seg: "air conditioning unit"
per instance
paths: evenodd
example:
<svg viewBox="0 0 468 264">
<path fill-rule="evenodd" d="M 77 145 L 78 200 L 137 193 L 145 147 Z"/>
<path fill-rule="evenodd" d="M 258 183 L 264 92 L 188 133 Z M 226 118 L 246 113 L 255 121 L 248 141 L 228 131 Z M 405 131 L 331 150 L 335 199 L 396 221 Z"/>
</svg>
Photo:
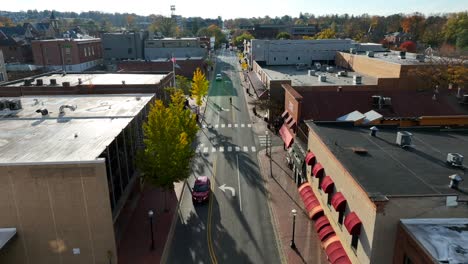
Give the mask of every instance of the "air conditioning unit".
<svg viewBox="0 0 468 264">
<path fill-rule="evenodd" d="M 374 57 L 374 52 L 372 51 L 367 51 L 366 54 L 368 57 Z"/>
<path fill-rule="evenodd" d="M 423 54 L 417 54 L 416 56 L 416 60 L 418 60 L 420 62 L 425 62 L 425 55 Z"/>
<path fill-rule="evenodd" d="M 330 66 L 328 67 L 326 67 L 326 71 L 330 73 L 333 73 L 334 71 L 334 67 Z"/>
<path fill-rule="evenodd" d="M 316 71 L 314 70 L 308 70 L 308 75 L 311 76 L 315 76 Z"/>
<path fill-rule="evenodd" d="M 468 104 L 468 94 L 464 94 L 461 99 L 461 103 L 464 104 Z"/>
<path fill-rule="evenodd" d="M 36 79 L 36 86 L 42 86 L 43 84 L 43 80 L 41 79 Z"/>
<path fill-rule="evenodd" d="M 22 107 L 21 100 L 19 99 L 12 99 L 14 100 L 9 100 L 9 109 L 12 110 L 18 110 L 22 109 Z"/>
<path fill-rule="evenodd" d="M 324 75 L 319 75 L 318 77 L 318 81 L 321 82 L 326 82 L 326 76 Z"/>
<path fill-rule="evenodd" d="M 373 95 L 372 98 L 372 104 L 374 108 L 379 108 L 379 107 L 381 104 L 382 96 L 378 95 Z"/>
<path fill-rule="evenodd" d="M 70 87 L 70 82 L 62 82 L 62 86 L 65 87 Z"/>
<path fill-rule="evenodd" d="M 401 59 L 406 59 L 406 52 L 404 51 L 400 51 L 399 54 L 399 56 L 397 56 Z"/>
<path fill-rule="evenodd" d="M 356 75 L 354 75 L 353 78 L 353 84 L 362 84 L 362 76 Z"/>
<path fill-rule="evenodd" d="M 386 106 L 391 106 L 392 104 L 391 97 L 383 97 L 383 105 Z"/>
<path fill-rule="evenodd" d="M 57 80 L 55 79 L 50 79 L 50 85 L 57 85 Z"/>
<path fill-rule="evenodd" d="M 321 63 L 317 62 L 314 64 L 314 65 L 316 69 L 316 70 L 320 71 L 321 67 L 322 67 Z"/>
<path fill-rule="evenodd" d="M 348 75 L 346 71 L 339 71 L 337 75 L 340 77 L 346 77 Z"/>
<path fill-rule="evenodd" d="M 463 166 L 463 155 L 462 155 L 458 153 L 448 153 L 446 162 L 447 164 L 455 167 L 459 167 Z"/>
<path fill-rule="evenodd" d="M 31 86 L 31 80 L 30 79 L 26 79 L 25 81 L 24 79 L 24 86 Z"/>
<path fill-rule="evenodd" d="M 5 110 L 3 109 L 8 108 L 8 106 L 6 100 L 2 99 L 0 101 L 0 111 Z"/>
<path fill-rule="evenodd" d="M 403 148 L 410 147 L 412 147 L 412 133 L 405 131 L 398 131 L 397 134 L 396 144 Z"/>
</svg>

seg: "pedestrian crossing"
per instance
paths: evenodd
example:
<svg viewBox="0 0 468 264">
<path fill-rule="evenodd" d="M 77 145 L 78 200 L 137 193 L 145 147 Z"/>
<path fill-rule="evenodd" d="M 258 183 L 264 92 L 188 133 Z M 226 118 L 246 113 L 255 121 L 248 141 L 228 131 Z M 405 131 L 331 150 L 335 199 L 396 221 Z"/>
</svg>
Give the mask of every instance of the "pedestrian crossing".
<svg viewBox="0 0 468 264">
<path fill-rule="evenodd" d="M 204 144 L 200 144 L 196 149 L 197 154 L 198 153 L 215 153 L 220 152 L 218 153 L 231 152 L 249 152 L 253 153 L 257 152 L 257 148 L 254 146 L 208 146 L 204 146 Z"/>
<path fill-rule="evenodd" d="M 223 128 L 251 128 L 252 126 L 252 124 L 251 123 L 245 124 L 244 123 L 240 124 L 234 124 L 228 123 L 230 124 L 226 124 L 222 123 L 224 124 L 203 124 L 202 127 L 203 129 L 208 128 L 216 128 L 214 129 Z"/>
</svg>

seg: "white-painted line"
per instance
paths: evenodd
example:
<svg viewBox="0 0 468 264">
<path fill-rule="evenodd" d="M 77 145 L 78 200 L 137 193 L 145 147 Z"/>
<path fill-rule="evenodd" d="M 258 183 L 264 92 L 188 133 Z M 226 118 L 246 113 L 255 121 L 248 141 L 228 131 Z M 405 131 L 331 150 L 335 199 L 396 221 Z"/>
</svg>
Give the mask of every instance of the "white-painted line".
<svg viewBox="0 0 468 264">
<path fill-rule="evenodd" d="M 206 128 L 207 127 L 204 123 L 202 126 L 202 128 Z"/>
<path fill-rule="evenodd" d="M 248 124 L 249 129 L 251 127 L 253 126 L 250 124 Z"/>
<path fill-rule="evenodd" d="M 216 123 L 215 128 L 218 128 L 219 125 L 217 124 Z"/>
<path fill-rule="evenodd" d="M 238 176 L 237 174 L 238 182 L 238 187 L 239 197 L 239 201 L 240 211 L 242 211 L 242 200 L 240 184 L 240 179 L 239 162 L 238 155 L 236 155 L 237 161 L 237 168 Z"/>
<path fill-rule="evenodd" d="M 228 124 L 228 128 L 231 128 L 233 126 L 230 124 Z"/>
<path fill-rule="evenodd" d="M 244 152 L 248 152 L 248 147 L 246 146 L 244 146 L 243 149 Z"/>
<path fill-rule="evenodd" d="M 232 147 L 230 146 L 228 146 L 228 152 L 232 152 Z"/>
<path fill-rule="evenodd" d="M 238 126 L 238 124 L 235 124 L 236 129 Z"/>
<path fill-rule="evenodd" d="M 252 152 L 256 152 L 256 147 L 252 146 L 251 149 Z"/>
<path fill-rule="evenodd" d="M 216 148 L 214 147 L 212 147 L 212 152 L 216 152 Z"/>
<path fill-rule="evenodd" d="M 219 147 L 219 152 L 224 152 L 224 147 Z"/>
<path fill-rule="evenodd" d="M 221 124 L 221 128 L 225 128 L 225 124 Z"/>
<path fill-rule="evenodd" d="M 208 147 L 205 147 L 203 150 L 204 153 L 207 153 L 209 149 Z"/>
<path fill-rule="evenodd" d="M 239 152 L 240 151 L 240 147 L 238 146 L 235 147 L 236 152 Z"/>
<path fill-rule="evenodd" d="M 245 128 L 245 124 L 241 124 L 242 129 L 244 126 Z"/>
</svg>

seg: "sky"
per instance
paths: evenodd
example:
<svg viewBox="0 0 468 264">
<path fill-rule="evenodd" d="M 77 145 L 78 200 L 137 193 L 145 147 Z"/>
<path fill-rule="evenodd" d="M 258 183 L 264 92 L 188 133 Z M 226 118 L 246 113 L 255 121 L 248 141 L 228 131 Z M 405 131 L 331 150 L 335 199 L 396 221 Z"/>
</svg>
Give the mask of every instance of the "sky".
<svg viewBox="0 0 468 264">
<path fill-rule="evenodd" d="M 239 18 L 263 17 L 267 15 L 271 17 L 288 15 L 296 17 L 302 12 L 316 15 L 333 14 L 342 14 L 346 13 L 357 15 L 365 13 L 372 15 L 388 15 L 396 13 L 407 13 L 420 12 L 424 14 L 431 14 L 466 11 L 468 10 L 468 0 L 354 0 L 269 0 L 237 0 L 233 1 L 173 0 L 134 0 L 130 1 L 88 0 L 69 1 L 59 0 L 1 0 L 0 10 L 7 11 L 18 11 L 31 9 L 44 10 L 72 11 L 76 12 L 87 11 L 99 11 L 111 13 L 117 12 L 122 13 L 127 12 L 141 15 L 158 14 L 166 16 L 170 15 L 170 5 L 176 5 L 175 14 L 185 17 L 192 17 L 215 18 L 220 16 L 224 19 Z"/>
</svg>

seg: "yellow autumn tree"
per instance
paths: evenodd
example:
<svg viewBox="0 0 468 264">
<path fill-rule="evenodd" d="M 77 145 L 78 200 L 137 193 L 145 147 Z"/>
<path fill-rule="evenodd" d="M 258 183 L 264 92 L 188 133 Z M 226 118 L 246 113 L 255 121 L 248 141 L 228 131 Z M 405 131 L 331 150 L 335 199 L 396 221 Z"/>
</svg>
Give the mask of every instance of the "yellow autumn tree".
<svg viewBox="0 0 468 264">
<path fill-rule="evenodd" d="M 202 104 L 202 98 L 207 95 L 209 86 L 209 82 L 206 78 L 204 73 L 198 67 L 194 73 L 192 81 L 192 86 L 191 93 L 194 98 L 197 105 L 199 108 Z"/>
</svg>

